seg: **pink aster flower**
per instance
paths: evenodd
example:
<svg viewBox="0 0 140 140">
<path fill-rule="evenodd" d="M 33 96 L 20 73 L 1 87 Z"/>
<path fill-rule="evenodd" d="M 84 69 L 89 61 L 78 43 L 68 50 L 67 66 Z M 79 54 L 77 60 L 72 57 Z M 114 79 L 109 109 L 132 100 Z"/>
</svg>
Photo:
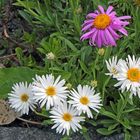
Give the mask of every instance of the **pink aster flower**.
<svg viewBox="0 0 140 140">
<path fill-rule="evenodd" d="M 106 12 L 105 12 L 103 7 L 98 5 L 99 11 L 97 10 L 93 13 L 89 13 L 86 18 L 87 18 L 82 26 L 82 31 L 85 32 L 81 37 L 81 39 L 82 41 L 88 39 L 89 39 L 89 43 L 91 46 L 96 44 L 99 48 L 103 45 L 106 46 L 116 46 L 116 40 L 118 40 L 122 35 L 122 34 L 125 35 L 127 36 L 128 34 L 124 27 L 129 24 L 129 22 L 125 20 L 128 19 L 132 18 L 129 16 L 125 16 L 117 17 L 115 10 L 114 12 L 112 6 L 109 6 Z M 120 32 L 121 34 L 118 34 Z"/>
</svg>

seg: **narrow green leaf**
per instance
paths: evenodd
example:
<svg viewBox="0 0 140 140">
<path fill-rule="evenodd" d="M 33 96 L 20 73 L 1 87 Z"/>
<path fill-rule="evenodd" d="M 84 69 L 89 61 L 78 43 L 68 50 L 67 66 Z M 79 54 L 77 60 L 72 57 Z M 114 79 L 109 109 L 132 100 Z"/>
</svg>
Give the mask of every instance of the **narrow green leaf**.
<svg viewBox="0 0 140 140">
<path fill-rule="evenodd" d="M 109 131 L 109 130 L 104 128 L 100 128 L 96 130 L 98 131 L 97 132 L 103 135 L 110 135 L 116 131 L 118 130 L 113 130 Z"/>
<path fill-rule="evenodd" d="M 83 71 L 88 74 L 89 72 L 85 64 L 80 60 L 78 60 Z"/>
<path fill-rule="evenodd" d="M 110 131 L 116 128 L 119 124 L 120 123 L 116 123 L 114 124 L 109 126 L 108 129 Z"/>
<path fill-rule="evenodd" d="M 115 120 L 117 120 L 117 118 L 112 112 L 106 111 L 102 108 L 100 111 L 101 114 L 109 117 Z"/>
</svg>

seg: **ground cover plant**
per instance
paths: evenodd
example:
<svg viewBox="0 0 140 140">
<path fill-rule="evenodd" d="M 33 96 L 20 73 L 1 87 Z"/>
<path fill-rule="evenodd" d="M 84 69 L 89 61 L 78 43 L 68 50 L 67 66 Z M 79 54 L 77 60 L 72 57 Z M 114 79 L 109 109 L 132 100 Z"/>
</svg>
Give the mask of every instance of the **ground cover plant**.
<svg viewBox="0 0 140 140">
<path fill-rule="evenodd" d="M 88 136 L 89 125 L 95 128 L 100 135 L 106 136 L 124 133 L 126 140 L 132 139 L 140 134 L 140 121 L 139 117 L 140 103 L 140 51 L 139 46 L 140 26 L 139 22 L 140 10 L 140 0 L 106 0 L 102 1 L 98 0 L 28 0 L 16 0 L 8 1 L 0 0 L 1 7 L 0 20 L 0 65 L 0 99 L 6 99 L 10 107 L 17 113 L 14 118 L 24 117 L 28 118 L 28 116 L 32 111 L 38 116 L 42 116 L 45 118 L 41 123 L 53 129 L 56 129 L 56 133 L 60 133 L 64 139 L 69 139 L 72 133 L 77 133 L 77 131 L 83 134 L 86 139 L 93 139 Z M 2 100 L 1 104 L 6 104 Z M 11 121 L 16 120 L 12 118 Z M 7 124 L 5 122 L 1 124 Z"/>
</svg>

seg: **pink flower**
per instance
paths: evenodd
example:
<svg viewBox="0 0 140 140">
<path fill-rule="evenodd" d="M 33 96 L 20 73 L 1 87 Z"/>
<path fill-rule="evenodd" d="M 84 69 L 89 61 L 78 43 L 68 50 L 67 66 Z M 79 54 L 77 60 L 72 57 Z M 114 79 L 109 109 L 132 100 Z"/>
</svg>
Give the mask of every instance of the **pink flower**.
<svg viewBox="0 0 140 140">
<path fill-rule="evenodd" d="M 98 5 L 99 11 L 97 10 L 93 13 L 89 13 L 86 18 L 88 19 L 86 20 L 85 20 L 83 25 L 82 26 L 82 31 L 85 32 L 81 37 L 81 39 L 82 41 L 88 39 L 89 39 L 89 43 L 91 46 L 96 44 L 99 48 L 103 45 L 106 46 L 116 46 L 116 40 L 117 40 L 123 35 L 118 34 L 119 31 L 122 34 L 127 36 L 128 34 L 124 27 L 129 24 L 129 22 L 125 20 L 128 19 L 132 18 L 129 16 L 125 16 L 117 17 L 115 11 L 112 11 L 113 9 L 112 5 L 111 7 L 110 5 L 105 13 L 103 6 L 99 6 Z"/>
</svg>

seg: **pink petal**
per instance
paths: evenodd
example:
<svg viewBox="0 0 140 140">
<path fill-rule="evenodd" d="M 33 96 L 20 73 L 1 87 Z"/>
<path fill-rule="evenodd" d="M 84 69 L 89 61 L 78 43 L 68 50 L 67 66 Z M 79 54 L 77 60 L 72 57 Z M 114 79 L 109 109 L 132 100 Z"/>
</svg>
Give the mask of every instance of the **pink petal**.
<svg viewBox="0 0 140 140">
<path fill-rule="evenodd" d="M 126 26 L 127 24 L 128 26 L 130 22 L 122 22 L 121 21 L 122 25 Z"/>
<path fill-rule="evenodd" d="M 119 20 L 115 20 L 113 21 L 112 21 L 111 25 L 110 23 L 111 28 L 117 30 L 121 28 L 121 25 Z"/>
<path fill-rule="evenodd" d="M 98 10 L 95 10 L 95 12 L 97 15 L 100 14 Z"/>
<path fill-rule="evenodd" d="M 88 18 L 94 18 L 98 15 L 94 13 L 90 13 L 85 17 Z"/>
<path fill-rule="evenodd" d="M 113 6 L 109 6 L 106 12 L 106 14 L 110 14 L 110 12 L 115 8 Z"/>
<path fill-rule="evenodd" d="M 106 13 L 105 12 L 103 7 L 99 5 L 98 7 L 102 14 Z"/>
<path fill-rule="evenodd" d="M 93 35 L 92 38 L 92 44 L 96 44 L 94 43 L 95 41 L 95 39 L 97 35 L 98 30 L 96 30 Z"/>
<path fill-rule="evenodd" d="M 114 11 L 110 13 L 109 16 L 112 18 L 116 17 L 116 11 L 115 13 Z"/>
<path fill-rule="evenodd" d="M 83 26 L 82 31 L 85 31 L 93 26 L 93 23 L 89 23 L 91 24 L 87 24 L 84 28 Z"/>
<path fill-rule="evenodd" d="M 98 29 L 97 40 L 97 44 L 100 49 L 101 47 L 101 43 L 102 45 L 101 40 L 100 29 L 99 31 Z"/>
<path fill-rule="evenodd" d="M 114 39 L 106 27 L 105 31 L 107 38 L 107 40 L 109 44 L 108 45 L 116 46 L 116 43 Z"/>
<path fill-rule="evenodd" d="M 107 45 L 107 42 L 106 37 L 103 30 L 100 31 L 101 38 L 102 40 L 104 45 Z"/>
<path fill-rule="evenodd" d="M 119 24 L 120 24 L 124 26 L 129 25 L 129 22 L 125 21 L 126 22 L 120 21 L 119 20 Z"/>
<path fill-rule="evenodd" d="M 127 30 L 126 30 L 123 28 L 122 28 L 117 31 L 119 31 L 123 34 L 127 36 L 128 36 Z"/>
<path fill-rule="evenodd" d="M 86 26 L 85 25 L 90 23 L 94 21 L 93 19 L 89 20 L 85 20 L 82 26 Z"/>
<path fill-rule="evenodd" d="M 127 19 L 131 19 L 131 16 L 120 16 L 122 17 L 118 17 L 118 19 L 123 19 L 121 20 Z"/>
<path fill-rule="evenodd" d="M 90 38 L 91 34 L 95 32 L 96 29 L 95 28 L 93 29 L 89 32 L 86 33 L 81 36 L 80 40 L 82 40 L 82 41 L 87 39 Z"/>
<path fill-rule="evenodd" d="M 90 22 L 88 23 L 82 24 L 82 28 L 83 28 L 89 24 L 92 22 Z"/>
<path fill-rule="evenodd" d="M 109 26 L 108 29 L 109 31 L 115 39 L 119 39 L 120 36 Z"/>
</svg>

